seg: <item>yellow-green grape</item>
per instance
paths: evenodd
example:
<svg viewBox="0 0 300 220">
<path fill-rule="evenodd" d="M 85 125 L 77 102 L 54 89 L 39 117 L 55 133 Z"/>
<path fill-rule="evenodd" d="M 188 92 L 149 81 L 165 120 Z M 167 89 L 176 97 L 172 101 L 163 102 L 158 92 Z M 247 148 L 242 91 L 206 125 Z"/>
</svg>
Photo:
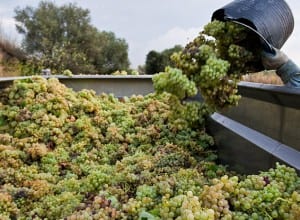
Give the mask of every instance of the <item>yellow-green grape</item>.
<svg viewBox="0 0 300 220">
<path fill-rule="evenodd" d="M 168 92 L 175 95 L 180 99 L 196 95 L 197 93 L 197 89 L 194 82 L 189 80 L 185 75 L 183 75 L 181 70 L 175 68 L 167 67 L 165 71 L 153 76 L 153 85 L 156 91 L 159 92 L 164 92 L 162 91 Z"/>
<path fill-rule="evenodd" d="M 204 186 L 203 190 L 201 194 L 201 199 L 203 202 L 204 207 L 211 208 L 214 210 L 215 218 L 218 219 L 229 219 L 232 217 L 232 213 L 231 213 L 229 201 L 230 195 L 234 190 L 234 189 L 237 184 L 237 180 L 234 178 L 228 178 L 228 176 L 223 176 L 220 180 L 216 179 L 213 180 L 213 185 L 211 186 Z"/>
<path fill-rule="evenodd" d="M 189 191 L 185 194 L 178 195 L 176 196 L 171 198 L 167 197 L 163 197 L 162 199 L 162 203 L 158 206 L 159 212 L 159 216 L 163 219 L 174 219 L 191 220 L 195 219 L 196 220 L 211 220 L 215 219 L 214 216 L 214 210 L 210 209 L 204 208 L 201 203 L 198 196 L 192 195 L 194 194 L 190 191 Z"/>
<path fill-rule="evenodd" d="M 8 193 L 4 192 L 0 192 L 0 217 L 4 219 L 18 218 L 17 217 L 19 213 L 19 210 L 17 206 L 13 200 L 13 197 Z"/>
</svg>

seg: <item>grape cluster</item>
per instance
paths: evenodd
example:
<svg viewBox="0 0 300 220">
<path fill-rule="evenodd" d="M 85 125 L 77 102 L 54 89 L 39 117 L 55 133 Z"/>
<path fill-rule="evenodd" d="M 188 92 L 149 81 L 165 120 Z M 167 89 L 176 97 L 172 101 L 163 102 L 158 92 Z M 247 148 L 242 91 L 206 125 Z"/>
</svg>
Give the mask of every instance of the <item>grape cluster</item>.
<svg viewBox="0 0 300 220">
<path fill-rule="evenodd" d="M 5 192 L 0 192 L 0 218 L 4 220 L 8 220 L 11 218 L 16 218 L 16 217 L 19 213 L 19 211 L 17 205 L 13 202 L 13 198 L 9 193 Z"/>
<path fill-rule="evenodd" d="M 182 194 L 171 198 L 165 197 L 162 198 L 162 201 L 160 209 L 160 216 L 162 219 L 166 219 L 189 220 L 196 219 L 199 220 L 213 220 L 214 218 L 214 211 L 211 209 L 204 208 L 201 201 L 198 196 L 193 195 L 193 192 L 189 191 L 185 194 Z"/>
<path fill-rule="evenodd" d="M 197 89 L 195 83 L 195 82 L 189 80 L 186 75 L 183 75 L 181 70 L 180 69 L 172 68 L 168 66 L 167 68 L 166 66 L 165 72 L 162 72 L 153 76 L 153 78 L 154 88 L 156 92 L 168 92 L 175 95 L 180 99 L 183 99 L 187 97 L 193 96 L 197 94 Z"/>
<path fill-rule="evenodd" d="M 237 184 L 237 178 L 233 177 L 229 179 L 228 176 L 224 176 L 219 179 L 213 179 L 213 185 L 209 186 L 205 185 L 201 194 L 201 198 L 202 198 L 204 207 L 212 208 L 214 211 L 216 220 L 217 219 L 231 219 L 232 215 L 230 209 L 230 205 L 228 200 L 230 197 L 230 192 L 232 192 L 236 186 Z"/>
<path fill-rule="evenodd" d="M 261 70 L 260 51 L 261 46 L 258 39 L 251 31 L 240 25 L 230 22 L 224 22 L 215 20 L 207 24 L 202 32 L 191 42 L 186 45 L 183 51 L 173 54 L 171 57 L 177 68 L 181 70 L 184 75 L 199 88 L 201 94 L 204 98 L 207 104 L 215 109 L 220 109 L 232 105 L 236 105 L 240 97 L 238 94 L 237 85 L 242 75 L 246 73 Z M 160 73 L 158 76 L 155 76 L 154 85 L 159 81 L 158 90 L 178 93 L 182 89 L 179 84 L 170 83 L 164 76 L 169 75 Z M 161 79 L 156 79 L 161 76 Z"/>
</svg>

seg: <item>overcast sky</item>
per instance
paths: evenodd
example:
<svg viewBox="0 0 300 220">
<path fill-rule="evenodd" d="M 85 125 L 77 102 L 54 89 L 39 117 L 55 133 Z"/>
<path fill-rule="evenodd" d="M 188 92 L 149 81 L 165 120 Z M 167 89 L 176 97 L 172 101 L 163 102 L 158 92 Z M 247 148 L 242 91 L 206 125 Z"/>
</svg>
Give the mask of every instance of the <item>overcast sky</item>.
<svg viewBox="0 0 300 220">
<path fill-rule="evenodd" d="M 124 38 L 129 46 L 129 59 L 133 68 L 138 66 L 144 64 L 147 53 L 151 50 L 161 51 L 164 49 L 172 47 L 176 44 L 180 44 L 183 46 L 194 38 L 203 28 L 203 26 L 209 22 L 212 14 L 215 10 L 232 1 L 228 0 L 128 0 L 55 0 L 54 2 L 58 5 L 69 3 L 75 3 L 80 7 L 90 10 L 90 14 L 92 23 L 100 31 L 111 31 L 115 33 L 118 38 Z M 3 32 L 14 40 L 20 40 L 20 36 L 17 35 L 15 28 L 13 16 L 15 15 L 14 10 L 18 6 L 22 8 L 26 6 L 38 7 L 39 0 L 0 0 L 0 24 Z M 300 0 L 286 0 L 293 12 L 295 20 L 295 26 L 293 34 L 288 40 L 282 49 L 286 53 L 296 62 L 300 64 Z"/>
</svg>

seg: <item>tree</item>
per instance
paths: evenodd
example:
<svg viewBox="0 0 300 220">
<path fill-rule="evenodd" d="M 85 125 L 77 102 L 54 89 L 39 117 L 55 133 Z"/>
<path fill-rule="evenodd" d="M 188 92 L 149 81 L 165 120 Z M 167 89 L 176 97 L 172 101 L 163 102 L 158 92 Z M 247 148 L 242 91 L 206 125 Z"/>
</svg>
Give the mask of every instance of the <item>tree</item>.
<svg viewBox="0 0 300 220">
<path fill-rule="evenodd" d="M 92 59 L 91 61 L 97 69 L 101 69 L 101 74 L 109 74 L 117 70 L 128 70 L 129 65 L 128 56 L 128 46 L 124 39 L 116 39 L 114 32 L 103 32 L 98 33 L 93 46 L 89 48 L 91 49 L 87 52 Z"/>
<path fill-rule="evenodd" d="M 146 74 L 152 74 L 150 75 L 164 71 L 166 66 L 169 66 L 174 67 L 174 65 L 171 60 L 170 58 L 173 53 L 176 52 L 180 51 L 182 50 L 182 46 L 178 45 L 176 45 L 172 48 L 163 50 L 162 52 L 159 52 L 152 50 L 148 53 L 146 57 L 145 68 Z"/>
<path fill-rule="evenodd" d="M 84 74 L 108 74 L 119 69 L 126 69 L 129 67 L 128 50 L 128 46 L 125 40 L 116 38 L 115 34 L 111 32 L 99 31 L 90 24 L 90 19 L 89 10 L 78 7 L 72 3 L 58 7 L 53 2 L 41 1 L 36 9 L 28 6 L 22 9 L 18 8 L 15 9 L 15 18 L 18 23 L 16 27 L 19 33 L 24 34 L 24 38 L 22 45 L 26 52 L 38 57 L 44 67 L 50 68 L 58 73 L 66 69 L 70 69 L 75 74 L 83 73 Z"/>
<path fill-rule="evenodd" d="M 146 74 L 152 74 L 150 75 L 160 72 L 164 70 L 164 67 L 163 58 L 162 54 L 156 51 L 152 50 L 147 54 L 146 59 L 145 68 Z"/>
</svg>

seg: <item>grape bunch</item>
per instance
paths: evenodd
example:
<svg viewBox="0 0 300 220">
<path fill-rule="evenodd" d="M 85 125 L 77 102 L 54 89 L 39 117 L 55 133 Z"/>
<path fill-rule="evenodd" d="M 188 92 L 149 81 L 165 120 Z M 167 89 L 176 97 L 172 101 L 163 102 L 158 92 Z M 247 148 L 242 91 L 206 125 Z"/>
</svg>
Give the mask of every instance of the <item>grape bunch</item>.
<svg viewBox="0 0 300 220">
<path fill-rule="evenodd" d="M 160 211 L 160 216 L 162 219 L 166 219 L 189 220 L 194 219 L 205 220 L 213 220 L 214 218 L 214 212 L 213 210 L 208 208 L 204 208 L 201 201 L 198 196 L 193 195 L 193 192 L 189 191 L 185 194 L 179 195 L 169 199 L 170 198 L 163 198 L 162 201 Z"/>
<path fill-rule="evenodd" d="M 172 68 L 168 66 L 167 68 L 166 66 L 165 72 L 162 72 L 153 76 L 153 82 L 154 88 L 156 92 L 168 92 L 175 95 L 180 99 L 184 99 L 184 98 L 193 96 L 197 94 L 197 90 L 196 86 L 194 82 L 189 80 L 186 75 L 183 75 L 181 70 L 180 69 Z"/>
<path fill-rule="evenodd" d="M 177 68 L 183 72 L 181 73 L 189 79 L 198 88 L 206 103 L 215 110 L 221 109 L 228 106 L 237 105 L 240 96 L 238 93 L 237 84 L 243 74 L 260 70 L 263 68 L 260 59 L 260 42 L 254 34 L 249 30 L 242 26 L 232 22 L 224 22 L 215 20 L 207 24 L 204 29 L 192 42 L 188 43 L 182 51 L 173 54 L 171 58 Z M 161 72 L 158 76 L 154 76 L 154 85 L 160 92 L 161 90 L 175 93 L 184 92 L 182 86 L 186 84 L 175 80 L 169 82 L 170 68 L 168 67 L 163 75 Z M 182 94 L 180 98 L 185 97 Z"/>
<path fill-rule="evenodd" d="M 232 215 L 231 211 L 230 210 L 230 202 L 229 204 L 230 192 L 232 192 L 233 191 L 237 184 L 237 178 L 235 177 L 230 178 L 226 175 L 224 176 L 223 176 L 219 179 L 213 179 L 213 185 L 210 186 L 206 185 L 203 188 L 201 195 L 204 207 L 211 208 L 214 210 L 214 215 L 216 219 L 231 219 Z"/>
</svg>

